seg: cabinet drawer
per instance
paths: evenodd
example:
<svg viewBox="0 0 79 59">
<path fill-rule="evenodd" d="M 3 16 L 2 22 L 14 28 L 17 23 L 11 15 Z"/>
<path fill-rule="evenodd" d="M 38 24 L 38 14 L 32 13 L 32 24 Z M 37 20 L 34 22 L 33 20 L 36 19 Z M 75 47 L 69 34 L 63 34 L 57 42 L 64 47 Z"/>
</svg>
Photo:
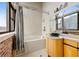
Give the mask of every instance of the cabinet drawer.
<svg viewBox="0 0 79 59">
<path fill-rule="evenodd" d="M 77 47 L 78 45 L 78 43 L 72 40 L 66 39 L 64 39 L 64 43 L 65 43 L 72 46 Z"/>
<path fill-rule="evenodd" d="M 77 57 L 78 55 L 78 50 L 76 48 L 66 45 L 64 45 L 64 57 Z"/>
</svg>

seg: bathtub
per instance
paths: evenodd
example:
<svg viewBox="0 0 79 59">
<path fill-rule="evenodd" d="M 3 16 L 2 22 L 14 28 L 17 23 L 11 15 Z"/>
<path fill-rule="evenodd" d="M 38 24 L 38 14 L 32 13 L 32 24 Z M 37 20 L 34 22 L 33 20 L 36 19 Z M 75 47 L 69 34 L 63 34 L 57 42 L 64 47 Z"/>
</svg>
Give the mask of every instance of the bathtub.
<svg viewBox="0 0 79 59">
<path fill-rule="evenodd" d="M 38 50 L 46 48 L 45 47 L 45 39 L 41 39 L 41 36 L 26 36 L 24 37 L 24 41 L 25 49 L 26 53 L 30 53 Z"/>
</svg>

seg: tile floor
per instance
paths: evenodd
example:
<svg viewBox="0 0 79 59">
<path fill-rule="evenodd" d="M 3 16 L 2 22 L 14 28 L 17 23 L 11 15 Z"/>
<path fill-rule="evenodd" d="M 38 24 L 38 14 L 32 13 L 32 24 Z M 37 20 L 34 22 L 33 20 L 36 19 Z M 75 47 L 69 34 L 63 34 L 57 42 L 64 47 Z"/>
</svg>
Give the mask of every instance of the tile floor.
<svg viewBox="0 0 79 59">
<path fill-rule="evenodd" d="M 45 49 L 42 49 L 31 53 L 20 56 L 21 57 L 48 57 L 47 53 Z"/>
</svg>

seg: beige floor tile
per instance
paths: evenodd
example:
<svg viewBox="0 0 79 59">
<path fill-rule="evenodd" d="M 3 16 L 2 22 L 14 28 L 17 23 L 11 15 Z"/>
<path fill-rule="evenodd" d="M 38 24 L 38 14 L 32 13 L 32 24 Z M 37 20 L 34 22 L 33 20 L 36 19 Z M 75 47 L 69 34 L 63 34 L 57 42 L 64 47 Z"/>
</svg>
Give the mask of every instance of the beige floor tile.
<svg viewBox="0 0 79 59">
<path fill-rule="evenodd" d="M 48 56 L 46 50 L 44 49 L 42 49 L 31 53 L 20 56 L 21 57 L 47 57 Z"/>
</svg>

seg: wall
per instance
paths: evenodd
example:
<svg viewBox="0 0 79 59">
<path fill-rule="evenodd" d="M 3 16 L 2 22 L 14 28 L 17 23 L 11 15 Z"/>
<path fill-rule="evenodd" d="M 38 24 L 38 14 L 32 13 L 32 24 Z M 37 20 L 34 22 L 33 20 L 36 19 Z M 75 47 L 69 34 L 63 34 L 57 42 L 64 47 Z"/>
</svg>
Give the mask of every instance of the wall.
<svg viewBox="0 0 79 59">
<path fill-rule="evenodd" d="M 59 7 L 61 4 L 64 4 L 64 2 L 44 2 L 43 5 L 42 10 L 49 12 L 49 15 L 48 15 L 44 13 L 42 15 L 42 22 L 43 20 L 42 25 L 42 34 L 45 35 L 49 33 L 54 32 L 56 29 L 55 19 L 55 15 L 54 12 L 55 8 Z M 78 2 L 68 2 L 68 6 L 66 7 L 70 7 L 76 4 L 78 4 Z M 43 31 L 43 27 L 46 26 L 46 31 Z"/>
<path fill-rule="evenodd" d="M 28 40 L 30 37 L 37 38 L 37 36 L 41 36 L 42 26 L 42 13 L 35 10 L 33 10 L 30 8 L 37 9 L 41 10 L 42 8 L 42 4 L 37 2 L 38 3 L 32 2 L 26 2 L 28 3 L 23 3 L 21 4 L 25 6 L 28 7 L 28 8 L 23 7 L 23 11 L 24 23 L 24 36 L 26 41 L 28 36 L 29 37 Z"/>
<path fill-rule="evenodd" d="M 58 7 L 62 4 L 64 4 L 64 2 L 42 2 L 44 3 L 38 2 L 28 2 L 24 3 L 20 3 L 23 5 L 27 7 L 26 9 L 24 6 L 23 10 L 24 16 L 23 14 L 24 18 L 24 31 L 25 35 L 24 33 L 25 37 L 29 36 L 27 37 L 31 36 L 29 37 L 35 37 L 33 36 L 37 37 L 35 36 L 41 36 L 41 34 L 46 34 L 52 32 L 54 32 L 56 30 L 55 17 L 54 11 L 56 7 Z M 50 13 L 48 14 L 42 13 L 35 10 L 36 11 L 32 10 L 32 8 L 35 9 L 42 10 L 48 12 Z M 68 7 L 72 6 L 73 5 L 78 4 L 73 2 L 72 3 L 68 2 Z M 46 26 L 46 30 L 44 33 L 43 28 L 45 26 Z"/>
<path fill-rule="evenodd" d="M 10 32 L 10 33 L 1 34 L 0 37 L 0 57 L 9 57 L 13 56 L 13 41 L 15 40 L 14 36 L 14 32 Z"/>
</svg>

